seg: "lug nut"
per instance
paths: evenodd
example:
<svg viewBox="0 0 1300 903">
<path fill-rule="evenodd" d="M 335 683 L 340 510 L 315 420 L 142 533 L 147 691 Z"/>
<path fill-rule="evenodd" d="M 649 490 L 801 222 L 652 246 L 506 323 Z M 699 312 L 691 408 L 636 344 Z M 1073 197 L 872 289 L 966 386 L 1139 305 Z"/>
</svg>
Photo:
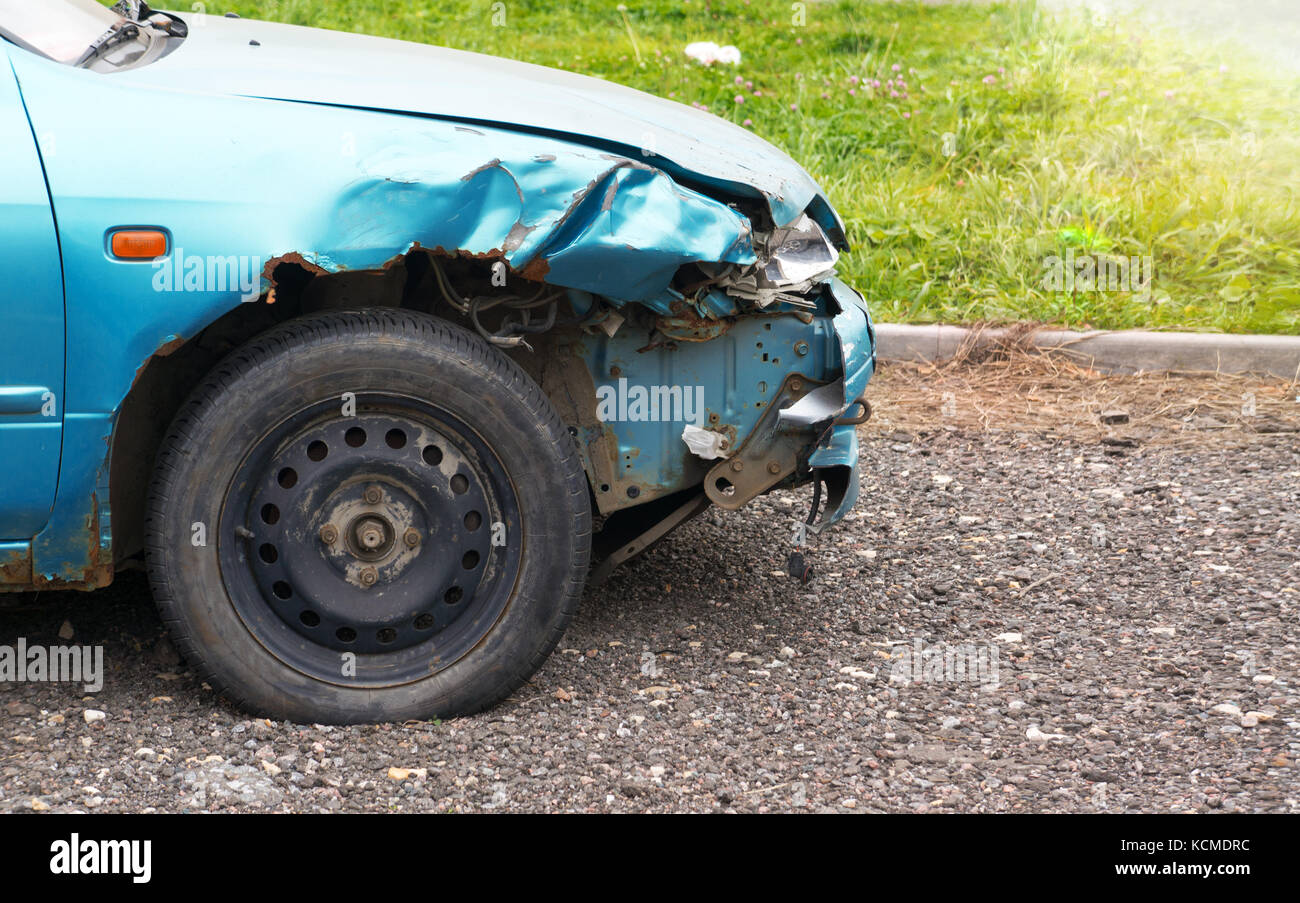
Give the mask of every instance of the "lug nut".
<svg viewBox="0 0 1300 903">
<path fill-rule="evenodd" d="M 376 485 L 371 485 L 366 487 L 363 493 L 364 500 L 367 504 L 376 505 L 383 501 L 383 493 L 381 488 Z"/>
<path fill-rule="evenodd" d="M 419 545 L 420 537 L 418 531 L 413 528 L 410 528 L 405 531 L 403 538 L 407 547 L 413 549 Z"/>
<path fill-rule="evenodd" d="M 795 344 L 794 349 L 799 356 L 804 356 L 808 354 L 809 350 L 809 346 L 807 342 L 801 341 Z"/>
<path fill-rule="evenodd" d="M 739 472 L 743 470 L 744 466 L 743 461 L 739 460 L 733 460 L 730 465 L 731 469 L 735 472 Z"/>
<path fill-rule="evenodd" d="M 326 545 L 332 545 L 338 540 L 338 532 L 336 527 L 331 524 L 325 524 L 320 529 L 320 538 Z"/>
<path fill-rule="evenodd" d="M 775 475 L 779 473 L 781 469 L 779 463 L 775 462 L 770 462 L 767 466 L 768 472 L 773 475 Z"/>
<path fill-rule="evenodd" d="M 360 584 L 364 587 L 371 587 L 378 581 L 378 574 L 376 568 L 372 566 L 368 566 L 361 571 L 359 575 Z"/>
</svg>

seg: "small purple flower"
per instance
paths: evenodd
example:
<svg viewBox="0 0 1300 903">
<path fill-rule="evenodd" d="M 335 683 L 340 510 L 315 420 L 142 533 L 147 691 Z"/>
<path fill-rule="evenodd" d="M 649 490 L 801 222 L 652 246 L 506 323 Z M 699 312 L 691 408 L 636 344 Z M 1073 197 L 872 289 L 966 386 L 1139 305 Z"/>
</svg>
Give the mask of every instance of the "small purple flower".
<svg viewBox="0 0 1300 903">
<path fill-rule="evenodd" d="M 748 118 L 743 120 L 743 126 L 748 127 L 752 127 L 752 120 Z"/>
<path fill-rule="evenodd" d="M 742 104 L 745 102 L 745 98 L 741 95 L 735 95 L 734 102 L 737 104 Z"/>
<path fill-rule="evenodd" d="M 1112 94 L 1109 90 L 1100 90 L 1097 96 L 1102 99 L 1107 98 Z"/>
<path fill-rule="evenodd" d="M 743 77 L 744 76 L 736 75 L 733 82 L 737 85 L 742 85 L 745 81 Z"/>
<path fill-rule="evenodd" d="M 898 63 L 891 65 L 891 71 L 897 72 L 901 71 L 901 67 Z"/>
</svg>

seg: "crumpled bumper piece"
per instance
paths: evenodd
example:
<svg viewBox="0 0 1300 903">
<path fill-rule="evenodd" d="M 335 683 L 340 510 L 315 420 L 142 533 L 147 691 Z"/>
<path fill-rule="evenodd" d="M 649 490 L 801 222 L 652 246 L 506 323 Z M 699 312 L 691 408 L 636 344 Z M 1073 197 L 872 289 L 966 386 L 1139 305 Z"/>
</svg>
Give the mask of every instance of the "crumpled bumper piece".
<svg viewBox="0 0 1300 903">
<path fill-rule="evenodd" d="M 838 405 L 833 406 L 829 398 L 819 398 L 818 422 L 828 425 L 818 447 L 809 457 L 809 464 L 827 486 L 826 513 L 812 529 L 819 530 L 841 521 L 855 504 L 859 494 L 858 461 L 859 447 L 855 423 L 835 424 L 835 419 L 843 416 L 862 397 L 875 366 L 874 330 L 864 301 L 857 292 L 837 278 L 830 281 L 830 289 L 842 312 L 834 317 L 833 324 L 840 347 L 844 377 L 826 388 L 839 387 Z"/>
<path fill-rule="evenodd" d="M 826 512 L 818 523 L 811 527 L 815 532 L 842 520 L 856 503 L 859 493 L 858 456 L 859 446 L 855 424 L 832 427 L 829 441 L 810 457 L 810 463 L 827 485 Z"/>
</svg>

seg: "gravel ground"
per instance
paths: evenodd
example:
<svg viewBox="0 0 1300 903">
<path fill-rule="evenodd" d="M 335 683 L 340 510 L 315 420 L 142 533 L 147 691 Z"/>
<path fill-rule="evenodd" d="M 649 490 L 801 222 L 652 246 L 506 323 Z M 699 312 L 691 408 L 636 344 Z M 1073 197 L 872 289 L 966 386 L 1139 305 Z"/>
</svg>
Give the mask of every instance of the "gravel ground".
<svg viewBox="0 0 1300 903">
<path fill-rule="evenodd" d="M 527 687 L 490 713 L 450 722 L 339 728 L 249 720 L 194 680 L 166 641 L 140 575 L 127 575 L 101 594 L 47 594 L 36 608 L 0 611 L 0 644 L 54 642 L 71 627 L 74 643 L 104 644 L 107 675 L 104 691 L 89 697 L 72 685 L 0 684 L 0 811 L 483 811 L 1300 811 L 1297 639 L 1300 634 L 1300 446 L 1294 434 L 1261 435 L 1243 443 L 1202 434 L 1161 443 L 977 430 L 957 424 L 904 432 L 887 421 L 863 432 L 862 502 L 847 523 L 814 542 L 815 579 L 804 588 L 783 575 L 793 522 L 807 506 L 807 493 L 777 493 L 736 514 L 709 512 L 588 595 L 561 647 Z"/>
</svg>

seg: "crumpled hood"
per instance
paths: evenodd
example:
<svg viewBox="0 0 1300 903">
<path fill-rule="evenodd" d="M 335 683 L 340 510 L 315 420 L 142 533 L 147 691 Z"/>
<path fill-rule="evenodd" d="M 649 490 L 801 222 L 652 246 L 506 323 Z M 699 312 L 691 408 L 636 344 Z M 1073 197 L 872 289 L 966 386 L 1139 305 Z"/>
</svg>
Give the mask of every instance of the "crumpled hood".
<svg viewBox="0 0 1300 903">
<path fill-rule="evenodd" d="M 548 132 L 619 147 L 619 151 L 648 163 L 693 174 L 708 183 L 766 198 L 777 226 L 790 224 L 822 192 L 808 174 L 783 152 L 744 129 L 705 112 L 603 80 L 496 57 L 404 41 L 240 19 L 179 14 L 190 26 L 189 37 L 173 52 L 155 63 L 112 76 L 160 88 L 335 105 L 440 117 Z M 656 156 L 643 156 L 642 149 L 652 150 Z"/>
</svg>

